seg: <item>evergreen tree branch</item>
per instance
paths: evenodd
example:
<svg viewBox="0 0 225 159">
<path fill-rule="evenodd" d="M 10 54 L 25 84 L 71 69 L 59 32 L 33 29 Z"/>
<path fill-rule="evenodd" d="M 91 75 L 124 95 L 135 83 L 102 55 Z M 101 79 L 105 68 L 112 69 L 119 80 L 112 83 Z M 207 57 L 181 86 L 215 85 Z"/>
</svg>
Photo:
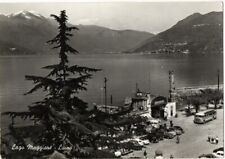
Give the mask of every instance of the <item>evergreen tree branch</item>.
<svg viewBox="0 0 225 159">
<path fill-rule="evenodd" d="M 32 80 L 36 85 L 31 90 L 24 94 L 26 95 L 35 92 L 33 91 L 37 91 L 39 89 L 44 87 L 45 91 L 48 87 L 55 87 L 59 86 L 60 83 L 56 81 L 45 77 L 35 76 L 28 76 L 28 75 L 24 77 L 28 80 Z"/>
<path fill-rule="evenodd" d="M 3 112 L 2 115 L 8 115 L 12 118 L 19 117 L 22 119 L 27 120 L 25 119 L 30 118 L 35 115 L 31 112 L 13 112 L 9 111 L 7 112 Z"/>
<path fill-rule="evenodd" d="M 90 68 L 88 67 L 84 67 L 76 65 L 73 66 L 69 67 L 68 67 L 67 71 L 68 71 L 74 74 L 77 73 L 81 74 L 79 75 L 87 74 L 91 72 L 94 72 L 101 71 L 101 69 Z"/>
</svg>

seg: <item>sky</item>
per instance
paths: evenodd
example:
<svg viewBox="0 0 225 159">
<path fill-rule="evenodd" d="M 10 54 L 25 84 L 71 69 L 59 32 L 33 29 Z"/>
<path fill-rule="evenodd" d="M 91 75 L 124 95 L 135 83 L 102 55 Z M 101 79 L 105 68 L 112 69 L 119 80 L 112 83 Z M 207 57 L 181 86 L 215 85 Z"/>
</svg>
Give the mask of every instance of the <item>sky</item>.
<svg viewBox="0 0 225 159">
<path fill-rule="evenodd" d="M 66 10 L 70 23 L 78 25 L 78 24 L 89 25 L 97 25 L 107 27 L 112 29 L 121 30 L 129 29 L 150 32 L 156 34 L 166 30 L 177 23 L 180 20 L 194 13 L 198 12 L 202 14 L 205 14 L 212 11 L 222 11 L 222 2 L 217 1 L 213 2 L 212 1 L 198 2 L 156 2 L 137 2 L 132 1 L 128 2 L 69 2 L 65 3 L 59 2 L 37 3 L 39 2 L 31 3 L 0 3 L 0 14 L 9 14 L 18 12 L 22 10 L 33 11 L 41 14 L 46 17 L 49 17 L 50 14 L 59 14 L 60 10 Z"/>
</svg>

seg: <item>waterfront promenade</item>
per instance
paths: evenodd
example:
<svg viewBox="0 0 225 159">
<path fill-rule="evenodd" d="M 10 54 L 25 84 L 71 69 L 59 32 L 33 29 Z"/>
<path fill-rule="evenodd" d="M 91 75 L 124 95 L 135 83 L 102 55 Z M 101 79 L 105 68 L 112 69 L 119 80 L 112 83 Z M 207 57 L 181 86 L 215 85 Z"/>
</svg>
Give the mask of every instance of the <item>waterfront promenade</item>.
<svg viewBox="0 0 225 159">
<path fill-rule="evenodd" d="M 218 85 L 202 85 L 204 86 L 200 86 L 184 87 L 180 87 L 176 88 L 174 92 L 176 96 L 177 95 L 182 95 L 187 94 L 185 95 L 198 94 L 202 92 L 200 91 L 207 89 L 211 89 L 215 90 L 218 89 Z M 222 92 L 223 88 L 223 84 L 220 84 L 219 86 L 219 90 L 221 90 Z"/>
<path fill-rule="evenodd" d="M 183 130 L 184 128 L 185 133 L 180 136 L 180 144 L 176 144 L 176 138 L 172 139 L 163 139 L 165 140 L 158 142 L 160 143 L 151 143 L 145 148 L 140 151 L 135 151 L 132 153 L 125 156 L 125 158 L 134 157 L 139 157 L 144 158 L 143 154 L 145 149 L 147 152 L 147 158 L 153 158 L 156 150 L 161 150 L 163 153 L 164 158 L 169 158 L 171 154 L 175 158 L 198 158 L 199 155 L 212 153 L 213 150 L 219 147 L 223 147 L 223 125 L 223 109 L 217 109 L 217 119 L 209 122 L 205 124 L 194 124 L 193 122 L 194 116 L 192 116 L 186 117 L 184 113 L 185 112 L 178 112 L 178 118 L 174 118 L 173 123 L 174 121 L 174 125 L 177 125 L 182 126 Z M 216 144 L 211 144 L 207 141 L 208 135 L 210 135 L 214 137 L 218 136 L 219 138 L 219 142 L 216 146 Z"/>
</svg>

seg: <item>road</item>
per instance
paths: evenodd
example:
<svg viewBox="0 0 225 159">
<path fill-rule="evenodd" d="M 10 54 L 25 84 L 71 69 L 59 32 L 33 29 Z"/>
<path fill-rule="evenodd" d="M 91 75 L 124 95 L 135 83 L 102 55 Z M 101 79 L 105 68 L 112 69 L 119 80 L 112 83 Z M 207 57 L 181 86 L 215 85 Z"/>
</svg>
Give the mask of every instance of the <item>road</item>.
<svg viewBox="0 0 225 159">
<path fill-rule="evenodd" d="M 173 121 L 174 125 L 176 125 L 180 126 L 184 129 L 185 133 L 184 134 L 180 136 L 180 142 L 178 145 L 176 142 L 176 138 L 172 139 L 163 139 L 165 140 L 158 142 L 160 143 L 152 143 L 145 148 L 140 151 L 135 151 L 132 153 L 124 157 L 139 157 L 144 158 L 143 154 L 145 149 L 147 152 L 147 158 L 153 158 L 156 150 L 160 150 L 162 151 L 165 158 L 169 158 L 171 154 L 175 158 L 197 158 L 199 155 L 204 154 L 212 153 L 213 150 L 220 147 L 223 147 L 224 138 L 223 135 L 224 126 L 223 121 L 223 109 L 217 109 L 217 119 L 209 122 L 205 124 L 194 124 L 193 122 L 194 116 L 185 117 L 184 112 L 178 112 L 178 118 L 174 118 Z M 215 137 L 218 136 L 219 138 L 219 143 L 217 144 L 218 145 L 207 142 L 208 135 Z"/>
</svg>

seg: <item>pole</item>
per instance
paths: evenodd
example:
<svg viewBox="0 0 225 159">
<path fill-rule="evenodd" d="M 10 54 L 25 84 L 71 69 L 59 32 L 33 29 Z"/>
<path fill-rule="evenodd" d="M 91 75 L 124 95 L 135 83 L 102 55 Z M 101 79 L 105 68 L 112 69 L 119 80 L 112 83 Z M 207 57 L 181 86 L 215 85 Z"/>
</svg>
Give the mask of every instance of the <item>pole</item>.
<svg viewBox="0 0 225 159">
<path fill-rule="evenodd" d="M 111 95 L 110 100 L 111 106 L 113 103 L 113 96 Z"/>
<path fill-rule="evenodd" d="M 217 72 L 218 80 L 217 78 L 218 82 L 218 92 L 219 90 L 219 86 L 220 82 L 219 77 L 220 79 L 220 70 L 218 68 Z"/>
<path fill-rule="evenodd" d="M 171 79 L 172 81 L 171 77 L 172 71 L 169 71 L 169 101 L 171 101 L 172 95 L 172 82 Z"/>
<path fill-rule="evenodd" d="M 138 91 L 138 83 L 136 83 L 136 94 Z"/>
<path fill-rule="evenodd" d="M 151 77 L 149 72 L 149 94 L 151 90 Z"/>
<path fill-rule="evenodd" d="M 106 77 L 104 79 L 104 83 L 105 97 L 105 108 L 107 104 L 107 81 L 108 81 Z"/>
</svg>

